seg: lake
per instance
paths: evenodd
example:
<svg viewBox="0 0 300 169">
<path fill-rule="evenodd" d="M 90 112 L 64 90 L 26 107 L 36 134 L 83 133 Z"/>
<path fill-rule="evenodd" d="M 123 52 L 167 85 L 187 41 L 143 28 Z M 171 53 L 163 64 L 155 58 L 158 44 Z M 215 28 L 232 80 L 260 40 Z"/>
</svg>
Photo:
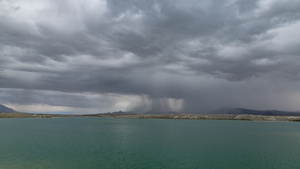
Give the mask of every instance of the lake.
<svg viewBox="0 0 300 169">
<path fill-rule="evenodd" d="M 61 117 L 48 119 L 36 118 L 20 119 L 0 119 L 0 169 L 7 169 L 52 169 L 116 168 L 140 169 L 165 168 L 172 169 L 176 168 L 233 169 L 287 169 L 300 168 L 300 123 L 294 122 L 261 122 L 239 121 L 189 120 L 145 119 L 122 119 L 91 117 Z"/>
</svg>

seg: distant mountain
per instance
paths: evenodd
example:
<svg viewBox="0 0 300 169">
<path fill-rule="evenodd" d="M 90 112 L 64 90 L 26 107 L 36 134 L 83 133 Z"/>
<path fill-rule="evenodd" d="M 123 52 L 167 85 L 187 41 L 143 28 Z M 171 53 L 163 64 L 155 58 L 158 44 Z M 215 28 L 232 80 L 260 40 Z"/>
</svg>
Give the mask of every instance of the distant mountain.
<svg viewBox="0 0 300 169">
<path fill-rule="evenodd" d="M 179 112 L 171 111 L 161 111 L 159 112 L 149 111 L 141 114 L 166 114 L 164 115 L 173 114 L 179 114 Z"/>
<path fill-rule="evenodd" d="M 122 115 L 131 114 L 135 114 L 135 113 L 128 111 L 129 112 L 125 111 L 127 112 L 119 111 L 115 111 L 113 112 L 100 113 L 96 114 L 89 114 L 92 115 L 96 115 L 94 116 L 101 115 Z"/>
<path fill-rule="evenodd" d="M 12 109 L 0 104 L 0 113 L 18 113 L 18 112 Z"/>
<path fill-rule="evenodd" d="M 244 114 L 259 115 L 276 116 L 300 116 L 300 113 L 292 112 L 281 111 L 275 110 L 255 110 L 240 108 L 220 108 L 220 109 L 213 111 L 212 111 L 208 114 Z"/>
<path fill-rule="evenodd" d="M 117 111 L 113 112 L 109 112 L 105 114 L 113 114 L 117 115 L 126 114 L 133 114 L 133 112 L 126 112 L 120 111 Z"/>
</svg>

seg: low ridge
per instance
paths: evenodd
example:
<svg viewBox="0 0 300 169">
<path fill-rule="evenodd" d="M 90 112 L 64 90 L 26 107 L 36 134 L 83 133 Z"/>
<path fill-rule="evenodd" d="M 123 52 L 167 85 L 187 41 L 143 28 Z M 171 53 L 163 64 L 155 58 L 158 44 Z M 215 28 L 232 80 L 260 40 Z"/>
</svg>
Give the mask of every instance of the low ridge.
<svg viewBox="0 0 300 169">
<path fill-rule="evenodd" d="M 208 114 L 242 114 L 257 115 L 274 116 L 300 116 L 300 113 L 294 112 L 283 111 L 273 110 L 253 110 L 241 108 L 221 108 L 219 109 L 211 112 Z"/>
</svg>

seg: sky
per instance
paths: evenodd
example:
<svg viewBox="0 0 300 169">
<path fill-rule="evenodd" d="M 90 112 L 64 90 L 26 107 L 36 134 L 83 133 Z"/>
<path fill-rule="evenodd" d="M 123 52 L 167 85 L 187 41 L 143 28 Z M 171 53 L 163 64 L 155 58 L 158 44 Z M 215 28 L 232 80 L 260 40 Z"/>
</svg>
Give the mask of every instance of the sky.
<svg viewBox="0 0 300 169">
<path fill-rule="evenodd" d="M 204 113 L 223 107 L 237 107 L 260 110 L 300 111 L 300 0 L 148 0 L 42 0 L 0 0 L 0 103 L 19 111 L 35 113 L 73 113 L 77 114 L 98 113 L 117 111 L 132 111 L 136 113 L 152 112 L 156 113 L 173 111 L 185 113 Z"/>
</svg>

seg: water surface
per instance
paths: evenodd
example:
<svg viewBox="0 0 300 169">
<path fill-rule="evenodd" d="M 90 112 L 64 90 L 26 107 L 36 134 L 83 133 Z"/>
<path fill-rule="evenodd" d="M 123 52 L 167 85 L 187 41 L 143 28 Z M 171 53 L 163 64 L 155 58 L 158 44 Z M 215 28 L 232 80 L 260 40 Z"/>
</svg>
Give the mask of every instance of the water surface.
<svg viewBox="0 0 300 169">
<path fill-rule="evenodd" d="M 290 122 L 266 122 L 190 120 L 144 119 L 122 119 L 87 117 L 68 117 L 70 118 L 32 119 L 0 119 L 0 169 L 16 169 L 51 168 L 55 169 L 109 168 L 152 168 L 190 168 L 223 169 L 227 168 L 272 169 L 287 169 L 300 168 L 300 123 Z"/>
</svg>

